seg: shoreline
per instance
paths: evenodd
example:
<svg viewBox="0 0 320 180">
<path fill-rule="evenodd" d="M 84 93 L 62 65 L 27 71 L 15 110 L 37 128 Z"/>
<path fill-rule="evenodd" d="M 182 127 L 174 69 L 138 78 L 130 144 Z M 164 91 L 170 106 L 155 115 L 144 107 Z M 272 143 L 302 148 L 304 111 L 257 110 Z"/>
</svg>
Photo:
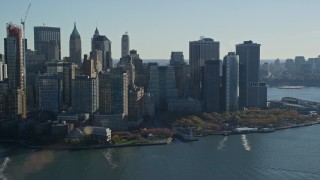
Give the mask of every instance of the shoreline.
<svg viewBox="0 0 320 180">
<path fill-rule="evenodd" d="M 245 132 L 239 133 L 232 131 L 234 130 L 228 131 L 214 133 L 210 133 L 206 135 L 208 136 L 209 135 L 222 135 L 226 136 L 231 135 L 246 134 L 257 133 L 270 133 L 280 130 L 282 130 L 296 128 L 309 126 L 318 125 L 320 124 L 320 121 L 317 121 L 308 123 L 293 125 L 278 127 L 273 128 L 274 130 L 275 131 L 267 132 L 259 131 Z"/>
<path fill-rule="evenodd" d="M 122 144 L 116 145 L 107 145 L 109 144 L 104 145 L 100 145 L 80 146 L 67 146 L 69 145 L 63 146 L 41 146 L 33 145 L 21 144 L 24 148 L 33 149 L 48 149 L 65 150 L 78 150 L 91 149 L 95 149 L 112 148 L 118 148 L 127 147 L 144 146 L 148 146 L 165 145 L 169 143 L 165 142 L 159 142 L 157 143 L 150 143 L 132 144 L 128 144 L 120 145 Z"/>
<path fill-rule="evenodd" d="M 29 149 L 45 149 L 66 150 L 82 150 L 93 149 L 114 148 L 132 147 L 145 146 L 151 146 L 164 145 L 171 144 L 173 140 L 173 138 L 167 138 L 166 140 L 162 140 L 161 142 L 150 143 L 128 144 L 118 144 L 112 145 L 108 144 L 98 145 L 85 145 L 81 146 L 63 145 L 33 145 L 25 143 L 27 142 L 31 143 L 30 142 L 32 141 L 18 140 L 0 140 L 0 144 L 15 144 L 20 146 L 21 147 Z M 245 134 L 258 133 L 272 133 L 270 132 L 262 132 L 256 131 L 254 132 L 236 133 L 232 131 L 225 131 L 221 132 L 209 133 L 208 134 L 200 136 L 196 136 L 191 140 L 182 138 L 175 135 L 174 136 L 182 142 L 191 142 L 199 140 L 201 137 L 218 135 L 222 135 L 226 136 L 231 135 Z M 316 121 L 316 122 L 294 125 L 278 127 L 274 128 L 274 131 L 296 128 L 308 126 L 319 125 L 320 121 Z"/>
</svg>

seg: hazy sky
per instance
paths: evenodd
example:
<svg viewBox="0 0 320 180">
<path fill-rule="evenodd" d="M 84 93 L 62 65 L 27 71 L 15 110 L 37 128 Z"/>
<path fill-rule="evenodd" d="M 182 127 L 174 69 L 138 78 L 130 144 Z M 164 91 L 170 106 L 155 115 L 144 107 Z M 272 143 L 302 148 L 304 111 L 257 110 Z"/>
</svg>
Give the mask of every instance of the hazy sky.
<svg viewBox="0 0 320 180">
<path fill-rule="evenodd" d="M 124 32 L 128 31 L 130 38 L 130 49 L 136 49 L 143 59 L 153 59 L 160 58 L 169 59 L 171 51 L 183 51 L 186 59 L 188 59 L 188 51 L 189 41 L 198 40 L 201 35 L 220 41 L 221 58 L 230 51 L 235 51 L 235 45 L 248 39 L 261 44 L 261 59 L 288 58 L 298 55 L 303 55 L 307 57 L 315 57 L 320 55 L 320 0 L 314 0 L 89 0 L 0 0 L 0 53 L 4 53 L 3 40 L 6 36 L 6 23 L 11 22 L 20 25 L 20 19 L 25 15 L 28 5 L 32 3 L 26 23 L 26 37 L 28 41 L 28 48 L 34 49 L 33 40 L 33 27 L 43 25 L 61 28 L 62 56 L 69 56 L 69 38 L 75 20 L 82 40 L 82 53 L 89 53 L 91 45 L 91 38 L 97 25 L 100 34 L 105 35 L 112 41 L 112 57 L 117 60 L 120 56 L 121 37 Z"/>
</svg>

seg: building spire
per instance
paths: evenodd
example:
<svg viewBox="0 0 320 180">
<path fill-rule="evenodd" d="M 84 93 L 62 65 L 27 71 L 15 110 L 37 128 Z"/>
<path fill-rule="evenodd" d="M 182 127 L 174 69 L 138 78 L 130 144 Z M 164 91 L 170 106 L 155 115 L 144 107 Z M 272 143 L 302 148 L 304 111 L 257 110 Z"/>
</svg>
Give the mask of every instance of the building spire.
<svg viewBox="0 0 320 180">
<path fill-rule="evenodd" d="M 97 26 L 96 27 L 96 31 L 95 29 L 94 37 L 95 37 L 99 36 L 99 32 Z"/>
<path fill-rule="evenodd" d="M 71 34 L 71 36 L 80 36 L 80 35 L 76 27 L 76 22 L 74 22 L 74 28 Z"/>
</svg>

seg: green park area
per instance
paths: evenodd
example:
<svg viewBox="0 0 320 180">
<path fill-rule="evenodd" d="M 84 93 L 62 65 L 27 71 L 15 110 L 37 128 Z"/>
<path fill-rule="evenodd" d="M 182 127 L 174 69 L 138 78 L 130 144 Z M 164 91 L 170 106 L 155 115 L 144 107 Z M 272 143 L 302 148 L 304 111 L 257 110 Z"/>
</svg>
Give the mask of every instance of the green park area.
<svg viewBox="0 0 320 180">
<path fill-rule="evenodd" d="M 301 114 L 296 111 L 291 110 L 277 109 L 270 109 L 266 110 L 256 109 L 250 109 L 236 112 L 219 114 L 220 113 L 205 113 L 189 115 L 187 114 L 179 114 L 167 112 L 163 115 L 162 120 L 168 125 L 179 127 L 193 127 L 197 129 L 215 131 L 230 130 L 237 127 L 255 127 L 259 128 L 266 127 L 281 127 L 285 126 L 301 124 L 316 121 L 317 117 L 313 117 Z"/>
</svg>

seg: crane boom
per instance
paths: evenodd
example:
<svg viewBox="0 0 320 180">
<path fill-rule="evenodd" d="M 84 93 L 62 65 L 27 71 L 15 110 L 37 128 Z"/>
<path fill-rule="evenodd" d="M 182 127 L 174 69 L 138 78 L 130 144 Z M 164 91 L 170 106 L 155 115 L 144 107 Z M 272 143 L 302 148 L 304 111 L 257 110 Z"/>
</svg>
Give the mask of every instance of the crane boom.
<svg viewBox="0 0 320 180">
<path fill-rule="evenodd" d="M 21 24 L 24 25 L 29 11 L 31 4 L 32 3 L 30 3 L 27 9 L 24 19 L 21 19 Z"/>
<path fill-rule="evenodd" d="M 23 43 L 22 41 L 23 45 L 23 49 L 22 47 L 23 51 L 23 74 L 22 74 L 24 81 L 24 86 L 26 86 L 26 82 L 27 84 L 26 77 L 26 45 L 25 30 L 25 23 L 29 10 L 31 6 L 31 3 L 30 3 L 27 9 L 24 19 L 21 18 L 21 22 L 23 30 Z M 26 89 L 24 89 L 27 94 L 27 90 L 26 87 L 24 88 Z"/>
</svg>

